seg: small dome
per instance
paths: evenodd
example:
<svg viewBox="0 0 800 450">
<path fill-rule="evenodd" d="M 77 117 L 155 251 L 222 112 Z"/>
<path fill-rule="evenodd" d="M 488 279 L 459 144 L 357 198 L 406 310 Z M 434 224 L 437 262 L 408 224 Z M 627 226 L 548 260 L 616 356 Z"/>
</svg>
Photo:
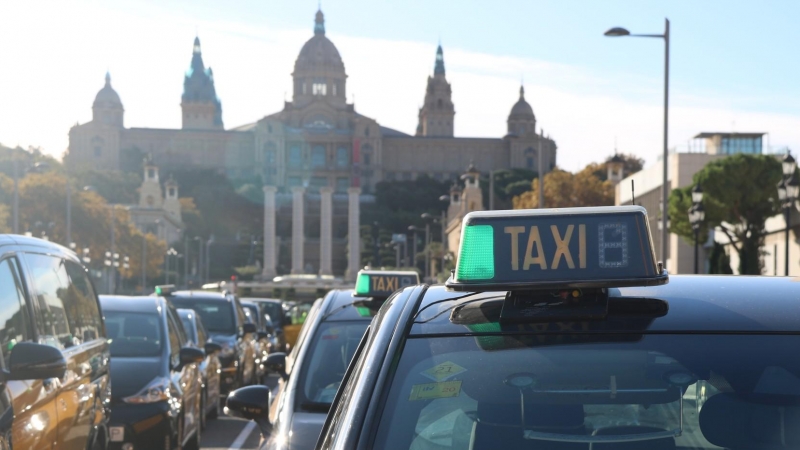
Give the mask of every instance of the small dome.
<svg viewBox="0 0 800 450">
<path fill-rule="evenodd" d="M 509 119 L 526 119 L 535 118 L 532 108 L 529 103 L 525 100 L 524 95 L 524 87 L 520 87 L 520 96 L 519 100 L 515 103 L 510 112 Z"/>
<path fill-rule="evenodd" d="M 324 21 L 324 17 L 321 11 L 318 11 L 316 15 L 314 32 L 314 36 L 305 43 L 300 52 L 295 64 L 295 72 L 312 69 L 332 69 L 344 71 L 344 65 L 341 57 L 335 45 L 325 36 Z"/>
<path fill-rule="evenodd" d="M 118 93 L 112 88 L 110 80 L 110 74 L 107 72 L 105 79 L 105 85 L 97 94 L 93 104 L 93 108 L 110 108 L 123 107 Z"/>
</svg>

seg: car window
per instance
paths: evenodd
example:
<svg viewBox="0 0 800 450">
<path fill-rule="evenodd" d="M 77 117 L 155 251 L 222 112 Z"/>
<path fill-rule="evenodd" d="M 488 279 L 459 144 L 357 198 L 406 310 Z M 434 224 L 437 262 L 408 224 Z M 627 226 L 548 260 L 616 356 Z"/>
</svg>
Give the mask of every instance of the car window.
<svg viewBox="0 0 800 450">
<path fill-rule="evenodd" d="M 285 313 L 281 304 L 274 302 L 262 302 L 260 303 L 263 313 L 269 315 L 272 320 L 274 326 L 278 327 L 282 326 L 283 317 Z"/>
<path fill-rule="evenodd" d="M 208 336 L 202 321 L 201 317 L 197 316 L 196 321 L 197 339 L 198 345 L 202 347 L 208 340 Z"/>
<path fill-rule="evenodd" d="M 167 322 L 168 334 L 170 353 L 170 357 L 173 366 L 176 366 L 179 361 L 179 357 L 181 345 L 181 337 L 177 327 L 177 325 L 170 314 L 167 314 Z"/>
<path fill-rule="evenodd" d="M 186 333 L 189 340 L 194 344 L 198 344 L 197 336 L 195 335 L 194 330 L 193 323 L 192 325 L 194 315 L 188 316 L 183 315 L 179 315 L 182 325 Z"/>
<path fill-rule="evenodd" d="M 25 254 L 24 258 L 30 270 L 34 282 L 36 313 L 36 323 L 39 334 L 38 338 L 40 343 L 53 346 L 60 349 L 68 348 L 81 343 L 82 339 L 72 334 L 65 310 L 64 298 L 66 299 L 69 286 L 69 279 L 63 259 L 46 255 L 32 254 Z"/>
<path fill-rule="evenodd" d="M 202 318 L 208 332 L 214 333 L 235 334 L 236 330 L 235 319 L 233 313 L 233 308 L 230 302 L 219 300 L 208 300 L 188 298 L 174 298 L 169 300 L 177 307 L 182 308 L 192 309 Z"/>
<path fill-rule="evenodd" d="M 158 356 L 162 354 L 164 342 L 163 344 L 161 321 L 156 313 L 140 313 L 104 310 L 106 329 L 112 357 L 135 357 Z"/>
<path fill-rule="evenodd" d="M 258 325 L 258 321 L 259 313 L 257 305 L 249 304 L 245 305 L 243 304 L 242 306 L 245 313 L 251 323 Z"/>
<path fill-rule="evenodd" d="M 520 336 L 479 335 L 462 337 L 412 337 L 407 340 L 393 378 L 373 448 L 392 449 L 525 449 L 580 442 L 586 449 L 589 443 L 604 449 L 612 442 L 627 442 L 626 449 L 662 448 L 701 449 L 719 448 L 711 442 L 738 449 L 744 441 L 778 445 L 779 436 L 800 436 L 800 363 L 795 354 L 800 335 L 623 335 L 619 336 L 535 335 Z"/>
<path fill-rule="evenodd" d="M 234 299 L 233 303 L 237 318 L 238 322 L 238 326 L 240 326 L 246 322 L 246 319 L 244 310 L 242 306 L 239 302 L 238 300 Z"/>
<path fill-rule="evenodd" d="M 75 336 L 83 342 L 87 342 L 96 339 L 101 336 L 102 324 L 100 312 L 96 296 L 85 270 L 79 265 L 71 261 L 64 261 L 65 268 L 69 278 L 69 285 L 64 299 L 64 303 L 70 328 Z"/>
<path fill-rule="evenodd" d="M 301 378 L 302 391 L 298 397 L 299 407 L 306 410 L 317 410 L 331 403 L 341 382 L 349 363 L 359 344 L 369 324 L 368 320 L 358 322 L 322 322 L 319 326 L 310 342 L 304 361 Z"/>
<path fill-rule="evenodd" d="M 2 354 L 7 367 L 10 353 L 15 344 L 28 338 L 27 333 L 27 311 L 25 307 L 25 298 L 20 281 L 18 267 L 13 258 L 0 261 L 0 346 L 2 346 Z"/>
</svg>

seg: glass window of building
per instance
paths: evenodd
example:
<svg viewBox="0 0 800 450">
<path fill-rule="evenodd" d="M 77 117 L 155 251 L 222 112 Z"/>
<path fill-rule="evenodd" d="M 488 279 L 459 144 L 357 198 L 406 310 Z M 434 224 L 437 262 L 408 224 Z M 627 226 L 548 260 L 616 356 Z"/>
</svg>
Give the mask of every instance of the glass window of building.
<svg viewBox="0 0 800 450">
<path fill-rule="evenodd" d="M 337 167 L 342 168 L 346 168 L 349 164 L 349 160 L 348 149 L 343 147 L 338 147 L 336 155 L 336 163 Z"/>
<path fill-rule="evenodd" d="M 336 180 L 336 191 L 339 192 L 346 192 L 347 190 L 350 186 L 349 178 L 345 177 L 338 177 Z"/>
<path fill-rule="evenodd" d="M 324 79 L 315 79 L 313 84 L 312 85 L 312 93 L 313 95 L 317 95 L 326 96 L 327 86 Z"/>
<path fill-rule="evenodd" d="M 366 165 L 370 165 L 372 162 L 372 156 L 373 150 L 371 146 L 367 144 L 362 147 L 362 160 L 365 166 Z"/>
<path fill-rule="evenodd" d="M 312 167 L 317 168 L 321 168 L 326 166 L 326 155 L 325 146 L 318 145 L 313 147 L 312 152 L 311 159 Z"/>
<path fill-rule="evenodd" d="M 294 168 L 298 167 L 302 167 L 302 152 L 300 146 L 295 144 L 290 147 L 289 152 L 289 166 Z"/>
<path fill-rule="evenodd" d="M 318 191 L 322 187 L 328 186 L 328 181 L 327 177 L 324 177 L 316 176 L 311 179 L 310 185 L 313 191 Z"/>
<path fill-rule="evenodd" d="M 301 178 L 297 176 L 289 176 L 287 180 L 287 185 L 290 187 L 300 186 L 302 185 L 301 180 Z"/>
</svg>

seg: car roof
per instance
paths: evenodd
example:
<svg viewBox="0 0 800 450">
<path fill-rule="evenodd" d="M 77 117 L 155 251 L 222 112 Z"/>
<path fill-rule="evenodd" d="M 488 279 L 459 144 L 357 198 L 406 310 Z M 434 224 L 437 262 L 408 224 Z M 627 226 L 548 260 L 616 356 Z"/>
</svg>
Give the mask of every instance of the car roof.
<svg viewBox="0 0 800 450">
<path fill-rule="evenodd" d="M 43 239 L 14 234 L 0 234 L 0 248 L 5 247 L 16 247 L 21 250 L 33 251 L 37 251 L 45 253 L 56 254 L 79 263 L 79 260 L 74 252 L 66 247 L 60 245 Z"/>
<path fill-rule="evenodd" d="M 102 310 L 128 312 L 151 313 L 160 313 L 160 309 L 166 305 L 165 299 L 161 297 L 149 296 L 129 296 L 107 295 L 99 295 Z"/>
<path fill-rule="evenodd" d="M 240 298 L 240 301 L 247 301 L 257 303 L 272 303 L 281 304 L 285 303 L 283 301 L 279 299 L 267 298 L 263 298 L 243 297 L 245 298 Z"/>
<path fill-rule="evenodd" d="M 605 320 L 587 321 L 574 320 L 569 323 L 580 323 L 584 331 L 623 332 L 750 332 L 755 333 L 800 332 L 800 279 L 780 277 L 716 276 L 699 276 L 673 275 L 666 285 L 646 287 L 630 287 L 609 290 L 609 305 L 621 304 L 627 300 L 629 304 L 654 304 L 659 301 L 665 301 L 669 308 L 659 314 L 645 313 L 622 315 L 609 314 Z M 471 326 L 498 323 L 500 308 L 507 292 L 450 292 L 442 285 L 428 287 L 420 302 L 410 334 L 442 334 L 463 333 L 480 328 Z M 506 329 L 502 323 L 493 331 L 550 331 L 547 323 L 540 322 L 523 325 L 515 324 Z M 551 322 L 554 331 L 560 326 L 562 331 L 566 321 Z M 465 320 L 452 319 L 457 316 Z"/>
<path fill-rule="evenodd" d="M 214 300 L 231 302 L 231 298 L 226 294 L 209 291 L 176 291 L 169 295 L 169 300 L 184 300 L 189 299 L 206 300 Z"/>
<path fill-rule="evenodd" d="M 332 290 L 328 296 L 324 297 L 323 302 L 320 307 L 320 312 L 323 322 L 332 321 L 370 321 L 376 311 L 372 311 L 372 315 L 366 316 L 361 314 L 354 303 L 360 300 L 369 300 L 365 297 L 353 297 L 354 289 L 342 289 L 340 290 Z"/>
</svg>

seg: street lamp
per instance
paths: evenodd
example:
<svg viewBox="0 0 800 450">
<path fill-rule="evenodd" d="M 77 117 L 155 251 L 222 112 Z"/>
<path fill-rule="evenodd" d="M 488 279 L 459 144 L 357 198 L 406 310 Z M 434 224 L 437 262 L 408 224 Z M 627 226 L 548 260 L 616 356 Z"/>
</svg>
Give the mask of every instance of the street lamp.
<svg viewBox="0 0 800 450">
<path fill-rule="evenodd" d="M 800 181 L 797 177 L 796 172 L 797 165 L 795 160 L 788 151 L 782 161 L 782 168 L 783 176 L 777 187 L 778 189 L 778 195 L 784 215 L 786 225 L 785 230 L 785 276 L 789 276 L 789 244 L 791 223 L 790 225 L 791 212 L 800 193 Z"/>
<path fill-rule="evenodd" d="M 699 271 L 698 247 L 699 233 L 700 229 L 705 217 L 705 213 L 702 201 L 703 197 L 703 193 L 701 185 L 697 183 L 691 192 L 692 200 L 692 207 L 688 210 L 689 219 L 694 235 L 694 273 L 698 275 Z"/>
<path fill-rule="evenodd" d="M 432 215 L 428 213 L 423 213 L 420 217 L 426 221 L 425 234 L 425 251 L 426 255 L 425 262 L 425 277 L 428 277 L 430 275 L 431 257 L 430 246 L 431 242 L 430 233 L 430 227 L 431 223 L 436 223 L 437 219 Z"/>
<path fill-rule="evenodd" d="M 413 225 L 408 227 L 408 231 L 412 232 L 413 239 L 412 250 L 413 254 L 412 255 L 412 262 L 413 260 L 412 266 L 417 267 L 416 257 L 417 253 L 417 232 L 422 232 L 419 228 Z"/>
<path fill-rule="evenodd" d="M 667 220 L 668 194 L 669 193 L 667 167 L 668 161 L 668 114 L 669 110 L 668 106 L 669 90 L 669 54 L 670 32 L 670 23 L 668 19 L 665 19 L 665 30 L 663 34 L 631 34 L 627 29 L 619 27 L 612 28 L 605 32 L 605 36 L 610 37 L 634 37 L 657 38 L 664 39 L 665 47 L 664 84 L 663 139 L 663 156 L 662 163 L 663 167 L 662 190 L 661 227 L 660 233 L 661 241 L 661 259 L 666 265 L 667 243 L 667 231 L 668 227 Z"/>
</svg>

